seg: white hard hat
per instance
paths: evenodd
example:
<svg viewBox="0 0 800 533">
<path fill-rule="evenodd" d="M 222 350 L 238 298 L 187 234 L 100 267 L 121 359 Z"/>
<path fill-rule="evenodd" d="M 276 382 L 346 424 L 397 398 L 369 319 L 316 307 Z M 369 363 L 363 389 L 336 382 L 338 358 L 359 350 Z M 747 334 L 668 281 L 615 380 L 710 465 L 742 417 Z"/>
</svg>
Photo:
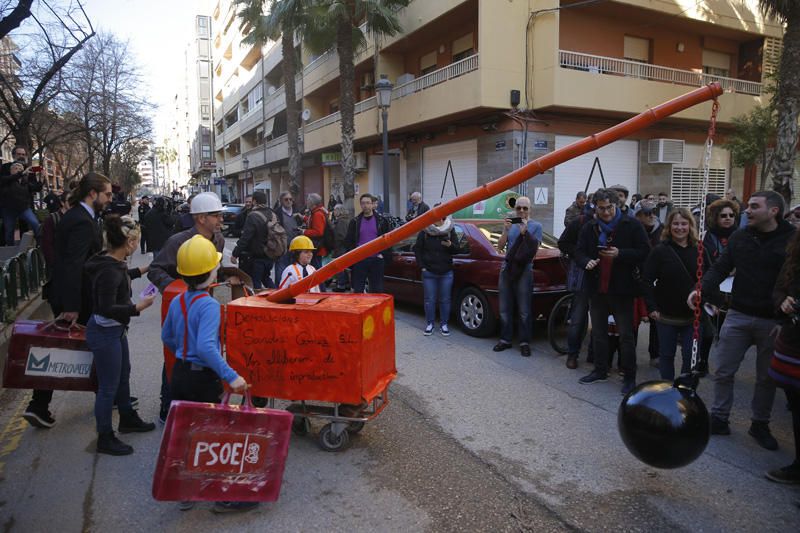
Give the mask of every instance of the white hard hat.
<svg viewBox="0 0 800 533">
<path fill-rule="evenodd" d="M 192 198 L 190 214 L 199 214 L 220 212 L 224 209 L 218 196 L 212 192 L 203 192 Z"/>
</svg>

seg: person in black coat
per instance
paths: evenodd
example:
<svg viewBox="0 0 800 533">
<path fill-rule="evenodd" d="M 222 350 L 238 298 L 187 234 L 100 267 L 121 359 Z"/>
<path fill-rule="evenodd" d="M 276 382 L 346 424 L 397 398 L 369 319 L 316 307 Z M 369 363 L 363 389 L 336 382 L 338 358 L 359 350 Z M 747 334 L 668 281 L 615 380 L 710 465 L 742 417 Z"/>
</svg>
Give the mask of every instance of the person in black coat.
<svg viewBox="0 0 800 533">
<path fill-rule="evenodd" d="M 98 385 L 94 410 L 98 435 L 96 447 L 98 453 L 113 455 L 127 455 L 133 452 L 133 448 L 117 439 L 113 431 L 112 411 L 115 401 L 119 409 L 119 423 L 118 428 L 121 433 L 153 431 L 155 424 L 142 421 L 131 402 L 129 382 L 131 365 L 126 331 L 131 318 L 152 305 L 156 294 L 143 298 L 136 305 L 131 302 L 131 280 L 138 278 L 147 271 L 147 267 L 128 269 L 126 259 L 139 247 L 140 231 L 132 217 L 109 214 L 104 218 L 104 233 L 107 249 L 87 260 L 85 270 L 91 289 L 92 313 L 86 329 L 86 343 L 93 353 Z"/>
<path fill-rule="evenodd" d="M 42 185 L 36 178 L 36 174 L 26 171 L 24 165 L 19 162 L 14 162 L 9 167 L 8 174 L 0 175 L 0 205 L 2 205 L 5 243 L 10 246 L 14 244 L 14 235 L 18 220 L 22 219 L 31 228 L 38 239 L 40 224 L 31 208 L 32 204 L 33 193 L 42 190 Z"/>
<path fill-rule="evenodd" d="M 139 200 L 138 213 L 138 218 L 141 232 L 140 243 L 140 250 L 142 254 L 145 254 L 147 250 L 146 239 L 147 241 L 146 228 L 144 222 L 146 215 L 151 209 L 149 198 L 148 196 L 144 196 Z"/>
<path fill-rule="evenodd" d="M 251 198 L 251 204 L 239 238 L 231 256 L 231 260 L 235 265 L 240 259 L 242 269 L 251 276 L 254 289 L 269 288 L 275 288 L 275 284 L 271 278 L 271 273 L 273 266 L 273 260 L 267 256 L 264 250 L 269 232 L 268 222 L 272 220 L 274 214 L 267 206 L 266 194 L 261 191 L 256 191 Z"/>
<path fill-rule="evenodd" d="M 450 316 L 452 287 L 454 277 L 452 255 L 461 253 L 457 236 L 452 219 L 448 216 L 429 226 L 418 234 L 414 247 L 415 256 L 422 273 L 424 296 L 424 308 L 426 319 L 426 326 L 424 330 L 424 335 L 429 336 L 433 333 L 437 302 L 439 307 L 440 331 L 443 336 L 449 336 L 448 320 Z"/>
<path fill-rule="evenodd" d="M 698 252 L 697 248 L 698 236 L 694 218 L 689 210 L 684 208 L 678 208 L 671 211 L 667 217 L 663 234 L 664 240 L 651 250 L 644 267 L 644 278 L 645 298 L 650 319 L 654 321 L 658 332 L 659 350 L 659 368 L 662 379 L 672 381 L 675 376 L 674 360 L 678 344 L 682 349 L 682 361 L 680 373 L 685 374 L 691 370 L 691 357 L 693 338 L 693 311 L 687 304 L 686 299 L 697 283 L 696 277 Z"/>
<path fill-rule="evenodd" d="M 585 272 L 582 267 L 577 266 L 574 260 L 574 255 L 581 228 L 594 217 L 594 209 L 591 204 L 586 203 L 582 212 L 567 225 L 558 241 L 558 248 L 569 261 L 567 287 L 573 293 L 573 297 L 567 335 L 568 339 L 568 352 L 565 366 L 570 369 L 577 369 L 579 354 L 587 329 L 589 305 L 589 295 L 583 284 Z M 589 356 L 593 356 L 593 348 L 590 342 L 589 347 Z"/>
<path fill-rule="evenodd" d="M 350 221 L 345 241 L 348 252 L 353 249 L 391 231 L 390 225 L 387 219 L 375 211 L 375 204 L 373 195 L 366 193 L 360 196 L 361 213 Z M 383 293 L 383 281 L 385 264 L 391 261 L 391 249 L 387 249 L 373 256 L 366 258 L 352 266 L 352 287 L 354 293 L 364 293 L 365 283 L 369 279 L 369 293 Z"/>
<path fill-rule="evenodd" d="M 148 250 L 153 253 L 153 257 L 156 257 L 166 241 L 173 234 L 174 216 L 169 212 L 167 204 L 168 200 L 162 197 L 158 197 L 155 201 L 154 207 L 146 214 L 144 222 L 147 229 L 146 233 Z"/>
<path fill-rule="evenodd" d="M 596 218 L 583 226 L 575 251 L 575 263 L 586 270 L 584 282 L 590 297 L 590 313 L 593 324 L 606 324 L 609 315 L 613 315 L 619 331 L 621 365 L 625 375 L 622 392 L 627 393 L 635 387 L 636 359 L 633 326 L 634 299 L 637 295 L 636 272 L 649 253 L 649 245 L 643 226 L 634 218 L 623 214 L 618 207 L 619 197 L 615 190 L 599 189 L 594 196 Z M 597 355 L 594 359 L 595 368 L 590 374 L 581 378 L 580 383 L 588 384 L 607 380 L 608 358 Z M 603 327 L 594 327 L 592 332 L 595 354 L 609 354 L 607 329 Z"/>
<path fill-rule="evenodd" d="M 87 173 L 80 181 L 71 194 L 70 201 L 72 207 L 64 214 L 56 228 L 55 243 L 55 263 L 49 292 L 50 304 L 56 319 L 83 325 L 87 324 L 91 313 L 91 293 L 89 284 L 84 277 L 84 266 L 88 259 L 102 249 L 98 218 L 112 200 L 111 182 L 106 176 L 96 173 Z M 55 421 L 48 409 L 52 396 L 52 390 L 34 390 L 32 399 L 23 416 L 31 424 L 38 427 L 52 427 Z"/>
</svg>

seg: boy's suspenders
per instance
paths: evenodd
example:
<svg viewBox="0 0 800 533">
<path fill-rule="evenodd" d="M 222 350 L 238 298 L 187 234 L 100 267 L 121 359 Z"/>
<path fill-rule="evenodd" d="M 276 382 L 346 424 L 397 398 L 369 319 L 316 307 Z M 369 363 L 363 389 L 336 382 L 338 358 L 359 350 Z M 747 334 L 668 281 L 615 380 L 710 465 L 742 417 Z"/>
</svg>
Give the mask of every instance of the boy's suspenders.
<svg viewBox="0 0 800 533">
<path fill-rule="evenodd" d="M 188 348 L 188 311 L 185 300 L 185 292 L 180 295 L 180 303 L 182 312 L 184 319 L 184 329 L 183 352 L 182 357 L 185 362 L 187 354 Z M 196 301 L 201 298 L 209 296 L 209 294 L 204 292 L 204 293 L 195 296 L 189 303 L 189 308 Z"/>
</svg>

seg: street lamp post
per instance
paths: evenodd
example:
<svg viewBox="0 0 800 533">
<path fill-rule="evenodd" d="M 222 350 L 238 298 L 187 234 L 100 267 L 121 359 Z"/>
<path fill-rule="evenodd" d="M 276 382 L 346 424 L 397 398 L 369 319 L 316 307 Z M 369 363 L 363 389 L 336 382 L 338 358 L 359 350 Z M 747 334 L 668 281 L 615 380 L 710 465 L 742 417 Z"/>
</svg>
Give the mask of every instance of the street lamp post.
<svg viewBox="0 0 800 533">
<path fill-rule="evenodd" d="M 249 160 L 245 155 L 242 160 L 242 165 L 245 171 L 245 178 L 243 196 L 242 200 L 244 200 L 244 196 L 247 196 L 246 186 L 248 175 L 249 164 Z M 253 187 L 255 190 L 255 183 L 253 183 Z"/>
<path fill-rule="evenodd" d="M 393 84 L 390 82 L 385 74 L 381 74 L 379 80 L 375 83 L 375 88 L 378 106 L 381 110 L 383 127 L 382 134 L 383 153 L 382 157 L 383 169 L 383 197 L 384 213 L 388 213 L 390 204 L 389 201 L 390 189 L 388 157 L 388 110 L 391 104 Z"/>
</svg>

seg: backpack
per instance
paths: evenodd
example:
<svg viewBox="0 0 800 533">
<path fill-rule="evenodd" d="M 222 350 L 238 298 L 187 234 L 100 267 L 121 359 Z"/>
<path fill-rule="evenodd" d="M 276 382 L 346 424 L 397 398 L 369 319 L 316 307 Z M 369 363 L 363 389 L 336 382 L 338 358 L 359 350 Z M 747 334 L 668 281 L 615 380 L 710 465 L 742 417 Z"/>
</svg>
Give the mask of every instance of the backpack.
<svg viewBox="0 0 800 533">
<path fill-rule="evenodd" d="M 278 222 L 277 217 L 274 212 L 271 212 L 271 220 L 267 221 L 266 215 L 254 209 L 252 213 L 256 214 L 267 223 L 267 237 L 266 242 L 262 244 L 264 256 L 274 260 L 280 258 L 287 252 L 288 244 L 288 237 L 286 231 Z"/>
<path fill-rule="evenodd" d="M 321 241 L 321 246 L 325 248 L 331 254 L 336 247 L 334 227 L 331 221 L 326 217 L 326 222 L 323 235 Z"/>
</svg>

